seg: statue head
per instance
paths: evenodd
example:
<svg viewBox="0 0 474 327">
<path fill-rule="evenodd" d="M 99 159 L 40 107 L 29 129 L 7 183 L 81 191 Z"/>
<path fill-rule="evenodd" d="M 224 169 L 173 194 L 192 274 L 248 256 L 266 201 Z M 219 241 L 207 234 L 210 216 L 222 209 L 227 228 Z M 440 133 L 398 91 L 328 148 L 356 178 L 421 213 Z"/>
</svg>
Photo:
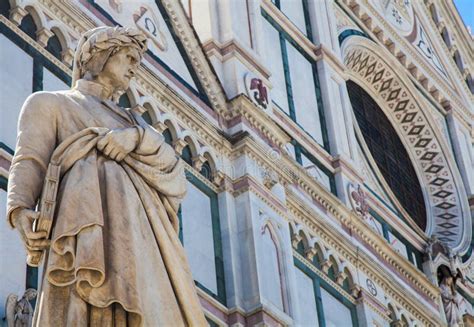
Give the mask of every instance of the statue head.
<svg viewBox="0 0 474 327">
<path fill-rule="evenodd" d="M 80 40 L 76 49 L 74 61 L 72 86 L 74 87 L 77 80 L 84 79 L 98 82 L 104 86 L 110 88 L 112 94 L 123 93 L 128 89 L 131 78 L 135 75 L 143 55 L 146 50 L 146 38 L 143 33 L 136 29 L 130 28 L 118 27 L 99 27 L 91 30 L 85 33 Z"/>
</svg>

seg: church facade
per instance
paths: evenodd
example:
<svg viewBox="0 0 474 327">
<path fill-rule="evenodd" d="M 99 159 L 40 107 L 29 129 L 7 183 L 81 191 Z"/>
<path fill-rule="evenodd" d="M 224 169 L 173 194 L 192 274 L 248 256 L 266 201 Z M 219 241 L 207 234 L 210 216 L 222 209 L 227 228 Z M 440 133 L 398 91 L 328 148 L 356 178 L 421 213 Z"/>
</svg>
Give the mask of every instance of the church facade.
<svg viewBox="0 0 474 327">
<path fill-rule="evenodd" d="M 188 193 L 180 208 L 180 237 L 187 254 L 202 307 L 210 326 L 456 326 L 474 326 L 474 256 L 473 252 L 474 172 L 474 41 L 451 0 L 178 0 L 78 0 L 74 1 L 32 0 L 0 0 L 0 221 L 0 304 L 4 304 L 9 294 L 21 295 L 29 288 L 40 289 L 42 270 L 26 266 L 26 255 L 17 232 L 10 229 L 5 217 L 7 177 L 15 147 L 17 119 L 23 102 L 32 92 L 62 90 L 70 88 L 74 51 L 82 33 L 97 26 L 129 26 L 141 29 L 148 37 L 148 49 L 130 89 L 119 99 L 122 107 L 139 107 L 145 120 L 159 131 L 186 163 Z M 455 281 L 453 287 L 446 287 L 448 279 Z M 0 307 L 0 319 L 6 315 Z"/>
</svg>

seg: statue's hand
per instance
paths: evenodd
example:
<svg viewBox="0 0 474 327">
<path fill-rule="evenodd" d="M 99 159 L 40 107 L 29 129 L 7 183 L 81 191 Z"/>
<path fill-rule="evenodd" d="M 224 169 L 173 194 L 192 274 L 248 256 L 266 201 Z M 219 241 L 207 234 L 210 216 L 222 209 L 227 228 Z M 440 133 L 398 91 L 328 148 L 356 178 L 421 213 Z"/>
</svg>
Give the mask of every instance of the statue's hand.
<svg viewBox="0 0 474 327">
<path fill-rule="evenodd" d="M 97 143 L 97 147 L 103 154 L 112 159 L 118 162 L 122 161 L 126 156 L 138 146 L 139 135 L 137 129 L 132 127 L 133 128 L 118 129 L 112 130 L 108 133 Z"/>
<path fill-rule="evenodd" d="M 48 237 L 47 232 L 43 231 L 33 232 L 33 224 L 34 220 L 38 218 L 40 213 L 39 212 L 23 208 L 16 208 L 12 213 L 12 221 L 15 227 L 18 231 L 25 246 L 28 252 L 41 251 L 49 247 L 50 241 L 46 238 Z"/>
</svg>

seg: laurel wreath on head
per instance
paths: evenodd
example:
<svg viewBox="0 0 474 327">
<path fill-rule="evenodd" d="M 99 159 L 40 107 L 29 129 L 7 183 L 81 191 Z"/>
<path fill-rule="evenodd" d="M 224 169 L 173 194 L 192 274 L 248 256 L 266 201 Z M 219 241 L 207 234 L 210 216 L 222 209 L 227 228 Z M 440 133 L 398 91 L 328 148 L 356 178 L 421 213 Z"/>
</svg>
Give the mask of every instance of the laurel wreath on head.
<svg viewBox="0 0 474 327">
<path fill-rule="evenodd" d="M 147 49 L 146 40 L 145 35 L 140 30 L 132 28 L 124 28 L 118 26 L 114 28 L 107 28 L 98 31 L 85 40 L 80 49 L 81 54 L 79 60 L 80 65 L 83 67 L 99 52 L 106 51 L 110 51 L 112 55 L 121 48 L 126 46 L 136 48 L 142 56 Z"/>
</svg>

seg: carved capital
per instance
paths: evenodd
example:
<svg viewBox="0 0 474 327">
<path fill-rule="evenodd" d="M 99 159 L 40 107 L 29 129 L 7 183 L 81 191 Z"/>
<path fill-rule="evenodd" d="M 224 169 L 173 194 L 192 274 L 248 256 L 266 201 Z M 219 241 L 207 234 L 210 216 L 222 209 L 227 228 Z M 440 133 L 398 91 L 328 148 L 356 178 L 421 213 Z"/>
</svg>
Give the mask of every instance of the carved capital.
<svg viewBox="0 0 474 327">
<path fill-rule="evenodd" d="M 462 72 L 462 75 L 465 80 L 468 76 L 469 74 L 469 72 L 468 68 L 464 68 Z"/>
<path fill-rule="evenodd" d="M 20 25 L 22 20 L 28 13 L 26 10 L 18 6 L 16 7 L 11 9 L 9 15 L 9 19 L 16 25 Z"/>
<path fill-rule="evenodd" d="M 405 327 L 405 326 L 404 322 L 400 320 L 395 320 L 397 321 L 393 321 L 390 326 L 395 327 Z"/>
<path fill-rule="evenodd" d="M 167 125 L 162 122 L 158 122 L 153 125 L 153 126 L 158 132 L 163 133 L 163 131 L 165 131 L 168 127 Z"/>
<path fill-rule="evenodd" d="M 360 296 L 361 292 L 361 287 L 358 285 L 354 285 L 350 288 L 350 292 L 351 294 L 354 298 L 358 298 Z"/>
<path fill-rule="evenodd" d="M 180 155 L 181 155 L 183 149 L 187 144 L 185 140 L 183 139 L 178 139 L 173 142 L 173 147 L 174 147 L 177 154 Z"/>
<path fill-rule="evenodd" d="M 445 26 L 445 22 L 444 21 L 440 21 L 437 26 L 439 32 L 443 32 L 442 31 Z"/>
<path fill-rule="evenodd" d="M 321 267 L 322 271 L 326 274 L 328 273 L 330 266 L 331 268 L 331 263 L 330 261 L 326 259 L 321 262 Z"/>
<path fill-rule="evenodd" d="M 225 174 L 221 171 L 215 171 L 212 178 L 213 183 L 219 186 L 221 185 L 225 178 Z"/>
<path fill-rule="evenodd" d="M 336 279 L 336 283 L 341 286 L 342 286 L 344 281 L 347 277 L 347 274 L 344 272 L 339 272 L 338 274 L 337 272 Z"/>
<path fill-rule="evenodd" d="M 36 32 L 36 40 L 42 47 L 46 47 L 49 39 L 51 37 L 55 34 L 51 32 L 51 31 L 45 28 L 42 28 Z"/>
<path fill-rule="evenodd" d="M 311 247 L 305 250 L 305 254 L 306 258 L 310 261 L 312 261 L 314 257 L 317 253 L 317 249 L 313 247 Z"/>
<path fill-rule="evenodd" d="M 200 155 L 196 156 L 195 156 L 192 158 L 193 166 L 196 170 L 200 171 L 202 167 L 202 166 L 206 161 L 207 160 L 204 156 Z"/>
<path fill-rule="evenodd" d="M 71 67 L 73 63 L 74 55 L 74 50 L 67 48 L 61 52 L 62 60 L 67 66 Z"/>
<path fill-rule="evenodd" d="M 299 243 L 302 239 L 302 236 L 299 234 L 293 234 L 292 237 L 292 245 L 295 249 Z"/>
</svg>

